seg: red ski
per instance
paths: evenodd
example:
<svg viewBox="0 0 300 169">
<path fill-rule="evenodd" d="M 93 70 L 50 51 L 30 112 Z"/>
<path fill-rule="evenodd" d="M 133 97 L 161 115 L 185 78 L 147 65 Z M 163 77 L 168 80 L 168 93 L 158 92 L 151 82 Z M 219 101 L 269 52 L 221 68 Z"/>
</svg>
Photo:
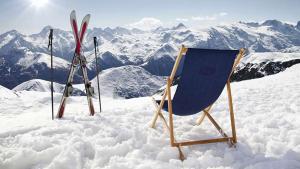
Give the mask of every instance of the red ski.
<svg viewBox="0 0 300 169">
<path fill-rule="evenodd" d="M 89 107 L 90 115 L 94 115 L 95 112 L 92 100 L 92 98 L 94 91 L 93 87 L 92 87 L 87 75 L 86 60 L 86 59 L 81 50 L 82 45 L 85 33 L 86 33 L 90 17 L 90 14 L 86 15 L 83 19 L 80 29 L 79 33 L 77 24 L 76 15 L 75 11 L 73 9 L 70 16 L 70 20 L 76 44 L 75 51 L 72 61 L 67 81 L 61 101 L 57 115 L 58 118 L 62 118 L 64 114 L 65 107 L 67 99 L 71 94 L 73 89 L 72 85 L 73 83 L 73 79 L 75 71 L 75 69 L 79 64 L 81 69 L 85 86 L 88 103 Z"/>
</svg>

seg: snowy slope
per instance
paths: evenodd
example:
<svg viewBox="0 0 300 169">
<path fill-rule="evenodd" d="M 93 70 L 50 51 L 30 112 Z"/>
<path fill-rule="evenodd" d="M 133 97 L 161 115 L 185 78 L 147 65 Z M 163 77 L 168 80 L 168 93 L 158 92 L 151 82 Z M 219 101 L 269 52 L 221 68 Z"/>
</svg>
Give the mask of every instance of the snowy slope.
<svg viewBox="0 0 300 169">
<path fill-rule="evenodd" d="M 62 120 L 51 120 L 49 94 L 41 92 L 24 91 L 19 93 L 20 97 L 14 100 L 8 99 L 1 101 L 0 124 L 0 168 L 10 169 L 21 168 L 104 168 L 108 169 L 125 168 L 153 168 L 157 169 L 172 168 L 222 168 L 227 169 L 234 168 L 257 169 L 274 168 L 295 169 L 300 168 L 300 118 L 299 114 L 300 108 L 299 98 L 300 94 L 300 65 L 295 65 L 281 73 L 258 79 L 233 83 L 232 88 L 238 140 L 237 148 L 230 148 L 224 143 L 201 145 L 184 147 L 183 151 L 187 158 L 183 163 L 178 158 L 177 148 L 170 148 L 168 134 L 163 132 L 163 127 L 160 120 L 156 130 L 149 128 L 149 123 L 155 110 L 149 97 L 124 100 L 115 100 L 103 97 L 103 112 L 92 117 L 88 116 L 88 109 L 85 97 L 72 97 L 66 109 L 66 117 Z M 206 119 L 201 126 L 195 126 L 195 120 L 200 114 L 188 117 L 175 117 L 175 129 L 178 140 L 213 137 L 219 134 Z M 212 115 L 223 127 L 225 132 L 229 132 L 228 104 L 225 91 L 213 108 Z M 55 93 L 55 108 L 57 109 L 61 95 Z"/>
<path fill-rule="evenodd" d="M 51 82 L 39 79 L 33 79 L 28 81 L 27 81 L 20 84 L 14 88 L 12 89 L 15 91 L 24 91 L 22 90 L 31 91 L 47 92 L 51 92 Z M 61 93 L 63 93 L 65 87 L 63 86 L 66 86 L 58 83 L 53 83 L 53 88 L 54 92 Z M 82 96 L 86 94 L 81 90 L 75 87 L 73 87 L 73 90 L 72 95 L 75 96 Z"/>
<path fill-rule="evenodd" d="M 99 74 L 101 91 L 101 95 L 110 96 L 130 98 L 135 97 L 147 96 L 151 95 L 162 86 L 165 81 L 162 77 L 156 76 L 151 74 L 144 69 L 138 66 L 132 66 L 124 66 L 116 68 L 113 68 L 105 70 Z M 97 79 L 95 78 L 91 81 L 92 85 L 95 89 L 97 94 Z"/>
<path fill-rule="evenodd" d="M 251 63 L 255 64 L 259 64 L 265 62 L 285 62 L 293 60 L 300 59 L 300 53 L 290 53 L 272 52 L 265 52 L 261 53 L 257 52 L 255 53 L 251 53 L 242 59 L 242 64 Z"/>
<path fill-rule="evenodd" d="M 28 51 L 26 51 L 24 57 L 22 57 L 15 63 L 19 65 L 20 65 L 25 69 L 31 66 L 39 64 L 43 64 L 47 65 L 48 68 L 51 68 L 51 56 L 47 54 L 43 53 L 35 53 Z M 65 69 L 69 68 L 70 63 L 67 61 L 58 57 L 53 56 L 53 65 L 54 69 Z"/>
<path fill-rule="evenodd" d="M 232 80 L 237 81 L 245 80 L 264 77 L 265 76 L 275 74 L 281 72 L 294 65 L 300 63 L 300 53 L 293 53 L 271 52 L 264 52 L 262 53 L 251 53 L 246 56 L 242 59 L 240 64 L 239 64 L 237 69 L 234 73 L 232 77 Z"/>
<path fill-rule="evenodd" d="M 13 91 L 6 88 L 0 85 L 0 101 L 3 100 L 9 99 L 13 99 L 17 97 L 17 94 Z"/>
</svg>

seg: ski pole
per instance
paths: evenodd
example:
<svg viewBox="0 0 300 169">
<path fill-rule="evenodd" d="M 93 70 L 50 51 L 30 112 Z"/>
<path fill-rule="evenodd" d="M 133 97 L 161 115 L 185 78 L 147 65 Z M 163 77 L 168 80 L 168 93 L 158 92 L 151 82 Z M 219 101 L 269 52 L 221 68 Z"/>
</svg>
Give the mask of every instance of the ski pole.
<svg viewBox="0 0 300 169">
<path fill-rule="evenodd" d="M 99 79 L 99 69 L 98 65 L 97 52 L 97 48 L 98 44 L 97 41 L 97 37 L 94 37 L 94 42 L 95 54 L 96 64 L 97 82 L 98 92 L 99 104 L 100 112 L 102 111 L 101 104 L 100 88 Z"/>
<path fill-rule="evenodd" d="M 53 48 L 52 44 L 53 36 L 53 29 L 50 29 L 49 39 L 48 48 L 48 50 L 50 46 L 51 63 L 51 100 L 52 116 L 52 120 L 54 120 L 54 108 L 53 93 Z"/>
</svg>

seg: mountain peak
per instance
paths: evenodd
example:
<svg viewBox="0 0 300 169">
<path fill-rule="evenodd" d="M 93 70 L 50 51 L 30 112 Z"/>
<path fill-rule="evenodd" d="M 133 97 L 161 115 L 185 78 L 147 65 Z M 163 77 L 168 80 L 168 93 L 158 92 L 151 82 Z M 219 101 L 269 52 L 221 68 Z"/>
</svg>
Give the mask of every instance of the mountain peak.
<svg viewBox="0 0 300 169">
<path fill-rule="evenodd" d="M 296 26 L 299 31 L 300 29 L 300 22 L 299 20 Z"/>
<path fill-rule="evenodd" d="M 239 21 L 238 23 L 246 25 L 253 27 L 255 27 L 259 26 L 259 23 L 255 22 L 247 22 Z"/>
<path fill-rule="evenodd" d="M 0 39 L 1 39 L 8 36 L 14 37 L 23 36 L 23 35 L 16 30 L 11 30 L 7 32 L 5 32 L 5 33 L 0 35 Z"/>
<path fill-rule="evenodd" d="M 14 35 L 21 34 L 16 30 L 14 29 L 9 31 L 5 33 L 4 34 L 8 35 L 6 34 Z"/>
<path fill-rule="evenodd" d="M 177 26 L 176 26 L 172 28 L 177 30 L 178 29 L 186 29 L 187 28 L 183 23 L 179 23 Z"/>
<path fill-rule="evenodd" d="M 261 25 L 266 26 L 273 26 L 278 27 L 276 26 L 281 26 L 283 23 L 277 20 L 266 20 L 266 21 L 261 24 Z"/>
</svg>

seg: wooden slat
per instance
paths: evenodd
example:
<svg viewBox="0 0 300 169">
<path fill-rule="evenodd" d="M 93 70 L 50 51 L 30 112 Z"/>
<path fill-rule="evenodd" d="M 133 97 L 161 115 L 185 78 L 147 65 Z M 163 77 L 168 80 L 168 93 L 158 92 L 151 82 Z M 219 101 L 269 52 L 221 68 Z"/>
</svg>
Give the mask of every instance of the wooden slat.
<svg viewBox="0 0 300 169">
<path fill-rule="evenodd" d="M 160 116 L 164 124 L 165 128 L 165 130 L 167 130 L 170 134 L 170 129 L 168 125 L 166 120 L 161 112 L 160 112 L 159 116 Z M 177 146 L 179 153 L 179 158 L 183 161 L 185 158 L 182 151 L 180 146 Z M 156 107 L 158 108 L 158 105 L 153 97 L 152 98 L 152 99 Z M 175 143 L 176 141 L 175 136 L 174 138 Z"/>
<path fill-rule="evenodd" d="M 174 140 L 173 122 L 173 114 L 172 107 L 171 92 L 171 80 L 169 77 L 167 80 L 167 88 L 168 104 L 169 119 L 170 131 L 170 141 L 172 146 L 175 141 Z"/>
<path fill-rule="evenodd" d="M 202 117 L 200 117 L 196 120 L 196 124 L 199 125 L 202 123 L 206 115 L 206 114 L 203 110 L 203 112 L 201 116 Z M 213 104 L 212 104 L 204 110 L 206 110 L 207 111 L 208 113 L 211 109 Z"/>
<path fill-rule="evenodd" d="M 203 140 L 191 141 L 177 142 L 172 145 L 174 146 L 186 146 L 200 144 L 216 143 L 217 142 L 227 142 L 231 140 L 233 138 L 231 137 L 227 137 L 223 138 L 219 138 L 211 139 Z"/>
<path fill-rule="evenodd" d="M 236 134 L 235 121 L 233 107 L 232 95 L 231 92 L 230 82 L 228 79 L 227 84 L 227 88 L 228 100 L 230 113 L 231 127 L 232 129 L 233 143 L 237 143 Z"/>
<path fill-rule="evenodd" d="M 242 48 L 238 51 L 240 52 L 238 54 L 233 65 L 232 70 L 229 76 L 229 79 L 236 68 L 240 61 L 243 56 L 244 56 L 245 50 L 246 49 Z"/>
<path fill-rule="evenodd" d="M 169 132 L 169 127 L 165 118 L 161 112 L 160 110 L 159 115 L 159 116 L 163 122 L 165 130 Z M 156 109 L 160 108 L 159 107 L 159 106 L 156 102 L 154 98 L 152 97 L 153 104 L 155 105 Z"/>
<path fill-rule="evenodd" d="M 188 48 L 185 48 L 183 44 L 181 47 L 181 49 L 179 53 L 178 57 L 177 57 L 172 70 L 170 77 L 171 81 L 173 82 L 175 76 L 179 65 L 183 55 L 187 52 Z"/>
<path fill-rule="evenodd" d="M 224 133 L 224 132 L 220 126 L 218 124 L 208 112 L 204 110 L 204 111 L 206 115 L 213 124 L 217 129 L 222 136 L 224 137 L 228 137 L 226 133 Z"/>
<path fill-rule="evenodd" d="M 184 53 L 185 54 L 187 52 L 188 48 L 185 48 L 183 44 L 180 50 L 179 55 L 177 57 L 171 73 L 170 78 L 173 83 L 173 81 L 174 77 L 178 68 L 180 61 Z M 167 95 L 167 90 L 165 90 L 163 95 L 161 99 L 161 101 L 159 107 L 154 115 L 152 122 L 150 127 L 154 128 L 158 117 L 159 116 L 159 112 L 160 112 L 162 108 Z"/>
</svg>

